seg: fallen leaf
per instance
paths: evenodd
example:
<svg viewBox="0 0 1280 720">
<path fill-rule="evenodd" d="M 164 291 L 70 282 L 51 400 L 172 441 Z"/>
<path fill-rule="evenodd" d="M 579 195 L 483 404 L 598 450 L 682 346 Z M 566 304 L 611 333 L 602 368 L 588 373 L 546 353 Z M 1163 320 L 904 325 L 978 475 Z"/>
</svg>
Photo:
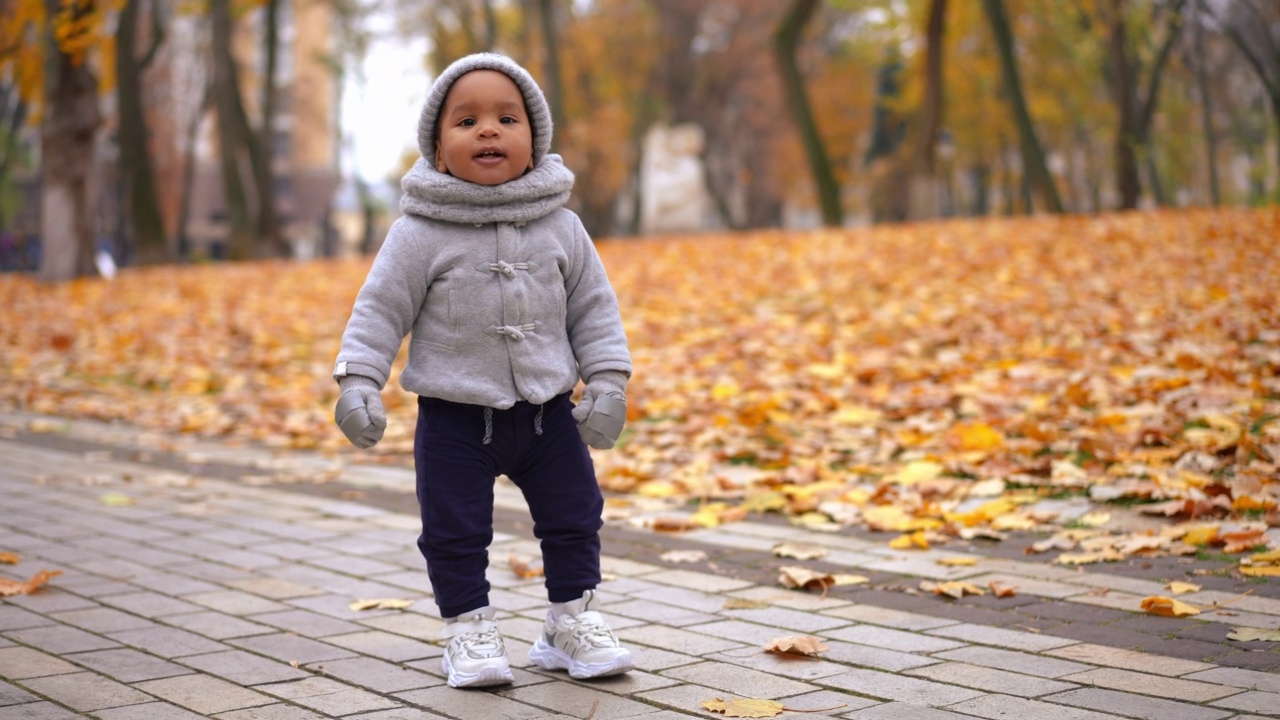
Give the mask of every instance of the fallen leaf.
<svg viewBox="0 0 1280 720">
<path fill-rule="evenodd" d="M 931 548 L 924 531 L 918 531 L 910 534 L 905 534 L 893 539 L 888 543 L 891 548 L 898 549 L 910 549 L 914 548 L 927 550 Z"/>
<path fill-rule="evenodd" d="M 62 574 L 61 570 L 41 570 L 26 581 L 17 581 L 4 578 L 0 578 L 0 597 L 8 597 L 21 594 L 28 595 L 35 593 L 53 578 Z"/>
<path fill-rule="evenodd" d="M 831 574 L 813 571 L 806 568 L 794 566 L 788 566 L 780 568 L 779 583 L 785 587 L 796 589 L 822 590 L 824 593 L 828 587 L 835 585 L 835 579 Z"/>
<path fill-rule="evenodd" d="M 975 566 L 980 558 L 972 557 L 956 556 L 958 557 L 951 557 L 938 559 L 937 563 L 944 566 L 953 567 L 968 567 Z"/>
<path fill-rule="evenodd" d="M 1244 642 L 1251 641 L 1280 642 L 1280 630 L 1242 627 L 1234 628 L 1227 636 L 1228 639 Z"/>
<path fill-rule="evenodd" d="M 1170 581 L 1165 587 L 1175 595 L 1198 592 L 1202 589 L 1202 586 L 1196 584 L 1178 581 Z"/>
<path fill-rule="evenodd" d="M 110 492 L 99 496 L 99 502 L 103 505 L 109 507 L 120 507 L 133 505 L 135 501 L 132 497 L 123 493 L 115 492 Z"/>
<path fill-rule="evenodd" d="M 1001 585 L 995 581 L 990 581 L 988 585 L 995 597 L 1000 598 L 1012 597 L 1016 596 L 1016 588 L 1008 586 Z"/>
<path fill-rule="evenodd" d="M 1199 614 L 1200 610 L 1183 602 L 1162 596 L 1150 596 L 1143 599 L 1140 604 L 1141 609 L 1151 614 L 1169 617 L 1185 617 Z"/>
<path fill-rule="evenodd" d="M 1076 519 L 1077 524 L 1084 527 L 1097 527 L 1105 525 L 1111 521 L 1111 514 L 1107 512 L 1100 512 L 1090 512 L 1083 515 Z"/>
<path fill-rule="evenodd" d="M 741 598 L 727 598 L 723 605 L 723 609 L 729 610 L 734 609 L 763 609 L 769 607 L 769 603 L 761 600 L 753 600 Z"/>
<path fill-rule="evenodd" d="M 958 581 L 943 582 L 937 583 L 929 581 L 920 582 L 920 589 L 932 593 L 959 599 L 967 595 L 985 595 L 986 591 L 979 587 L 968 582 Z"/>
<path fill-rule="evenodd" d="M 529 561 L 514 555 L 509 555 L 508 562 L 511 569 L 519 578 L 531 578 L 543 576 L 543 569 L 541 565 L 534 565 Z"/>
<path fill-rule="evenodd" d="M 704 551 L 698 550 L 673 550 L 662 553 L 659 557 L 662 561 L 673 563 L 682 563 L 701 562 L 707 560 L 708 556 Z"/>
<path fill-rule="evenodd" d="M 838 586 L 859 585 L 869 583 L 869 577 L 853 574 L 834 574 L 832 577 L 834 581 L 834 585 Z"/>
<path fill-rule="evenodd" d="M 14 553 L 4 552 L 0 552 L 0 564 L 10 564 L 15 565 L 20 563 L 20 556 Z"/>
<path fill-rule="evenodd" d="M 797 543 L 781 543 L 773 547 L 772 551 L 775 556 L 801 560 L 810 560 L 819 559 L 829 554 L 829 549 L 820 545 Z"/>
<path fill-rule="evenodd" d="M 811 636 L 784 636 L 773 639 L 764 646 L 765 651 L 784 654 L 796 654 L 815 657 L 828 649 L 818 638 Z"/>
<path fill-rule="evenodd" d="M 709 711 L 723 714 L 727 717 L 754 718 L 774 717 L 781 714 L 784 710 L 784 706 L 780 703 L 771 700 L 755 699 L 738 699 L 727 701 L 718 698 L 701 702 L 702 707 Z"/>
<path fill-rule="evenodd" d="M 650 527 L 657 532 L 684 532 L 699 529 L 703 526 L 690 518 L 670 517 L 660 517 L 653 519 L 650 523 Z"/>
<path fill-rule="evenodd" d="M 1227 553 L 1239 553 L 1248 551 L 1265 542 L 1264 529 L 1259 527 L 1221 534 L 1218 539 L 1223 543 L 1223 551 Z"/>
<path fill-rule="evenodd" d="M 1240 572 L 1245 575 L 1252 577 L 1280 577 L 1280 565 L 1270 565 L 1268 566 L 1240 566 Z"/>
<path fill-rule="evenodd" d="M 405 609 L 412 606 L 413 601 L 401 599 L 359 599 L 349 604 L 349 609 L 356 612 L 374 609 Z"/>
</svg>

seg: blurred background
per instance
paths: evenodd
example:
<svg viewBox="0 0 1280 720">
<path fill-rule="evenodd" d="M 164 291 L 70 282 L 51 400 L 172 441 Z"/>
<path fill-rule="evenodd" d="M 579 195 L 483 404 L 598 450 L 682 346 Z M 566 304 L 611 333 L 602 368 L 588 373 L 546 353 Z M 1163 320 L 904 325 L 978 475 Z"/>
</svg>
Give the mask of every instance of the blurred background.
<svg viewBox="0 0 1280 720">
<path fill-rule="evenodd" d="M 243 259 L 332 257 L 374 252 L 398 210 L 399 178 L 416 158 L 417 115 L 434 74 L 460 55 L 487 49 L 507 53 L 530 69 L 548 96 L 556 123 L 555 148 L 578 177 L 571 206 L 596 238 L 782 227 L 801 228 L 1033 213 L 1092 213 L 1161 207 L 1270 204 L 1280 198 L 1280 2 L 1270 0 L 0 0 L 0 267 L 52 281 L 114 272 L 120 266 Z"/>
</svg>

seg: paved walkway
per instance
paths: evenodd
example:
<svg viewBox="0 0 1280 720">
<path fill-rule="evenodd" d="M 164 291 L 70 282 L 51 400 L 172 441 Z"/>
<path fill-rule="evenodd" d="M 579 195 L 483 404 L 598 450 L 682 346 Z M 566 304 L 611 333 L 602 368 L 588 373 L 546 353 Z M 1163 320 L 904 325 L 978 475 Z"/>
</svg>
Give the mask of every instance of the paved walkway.
<svg viewBox="0 0 1280 720">
<path fill-rule="evenodd" d="M 0 565 L 0 576 L 23 580 L 43 568 L 63 571 L 43 592 L 0 600 L 0 718 L 297 720 L 307 718 L 511 720 L 720 717 L 699 707 L 705 699 L 770 698 L 789 708 L 780 717 L 930 720 L 981 718 L 1208 720 L 1280 717 L 1280 658 L 1275 643 L 1225 641 L 1232 627 L 1280 628 L 1280 603 L 1271 592 L 1242 594 L 1213 589 L 1179 598 L 1200 605 L 1231 604 L 1193 619 L 1154 618 L 1135 612 L 1144 594 L 1167 594 L 1160 581 L 1111 572 L 1080 572 L 1036 562 L 982 555 L 973 567 L 944 567 L 935 560 L 964 552 L 896 552 L 871 539 L 811 532 L 779 524 L 745 522 L 673 537 L 633 532 L 623 523 L 607 528 L 603 611 L 637 657 L 637 672 L 587 684 L 530 668 L 524 658 L 545 611 L 540 580 L 519 578 L 506 563 L 507 556 L 537 557 L 537 549 L 520 519 L 519 493 L 503 483 L 490 578 L 516 676 L 515 685 L 490 691 L 449 689 L 439 673 L 438 621 L 417 550 L 410 472 L 397 468 L 348 465 L 329 457 L 256 448 L 230 449 L 144 435 L 128 428 L 0 413 L 0 550 L 20 554 L 20 565 Z M 772 580 L 780 563 L 869 575 L 873 588 L 834 589 L 828 596 L 782 589 Z M 923 579 L 962 579 L 984 586 L 991 579 L 1018 587 L 1018 598 L 951 601 L 901 591 Z M 788 659 L 761 650 L 771 638 L 815 634 L 830 648 L 818 659 Z M 832 550 L 821 562 L 778 561 L 769 551 L 779 541 L 821 543 Z M 710 560 L 692 565 L 666 564 L 656 554 L 669 547 L 705 550 Z M 385 598 L 413 600 L 402 610 L 351 610 L 353 600 Z M 761 607 L 725 608 L 729 598 L 763 601 Z"/>
</svg>

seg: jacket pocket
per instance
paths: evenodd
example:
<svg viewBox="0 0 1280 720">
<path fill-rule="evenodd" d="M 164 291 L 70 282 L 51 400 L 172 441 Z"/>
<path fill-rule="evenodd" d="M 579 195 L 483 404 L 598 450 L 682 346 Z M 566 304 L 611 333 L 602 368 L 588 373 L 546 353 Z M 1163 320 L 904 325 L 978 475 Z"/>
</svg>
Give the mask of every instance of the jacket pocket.
<svg viewBox="0 0 1280 720">
<path fill-rule="evenodd" d="M 458 310 L 452 289 L 447 287 L 434 287 L 429 289 L 424 304 L 414 328 L 412 342 L 432 347 L 452 350 L 457 346 L 459 330 Z"/>
</svg>

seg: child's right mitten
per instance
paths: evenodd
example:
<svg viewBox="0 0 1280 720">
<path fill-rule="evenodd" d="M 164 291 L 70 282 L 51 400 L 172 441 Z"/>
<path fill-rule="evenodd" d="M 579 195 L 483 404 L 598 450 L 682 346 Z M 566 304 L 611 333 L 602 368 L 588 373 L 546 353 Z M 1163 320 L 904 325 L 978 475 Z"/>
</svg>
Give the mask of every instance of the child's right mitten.
<svg viewBox="0 0 1280 720">
<path fill-rule="evenodd" d="M 351 443 L 362 449 L 373 447 L 383 436 L 386 425 L 386 416 L 378 384 L 370 378 L 358 375 L 346 375 L 339 380 L 340 394 L 335 410 L 335 421 Z"/>
<path fill-rule="evenodd" d="M 627 374 L 617 371 L 601 371 L 592 376 L 585 386 L 581 400 L 572 413 L 584 441 L 591 447 L 598 449 L 611 449 L 615 444 L 625 424 L 626 416 L 626 400 L 625 391 L 628 380 Z"/>
</svg>

